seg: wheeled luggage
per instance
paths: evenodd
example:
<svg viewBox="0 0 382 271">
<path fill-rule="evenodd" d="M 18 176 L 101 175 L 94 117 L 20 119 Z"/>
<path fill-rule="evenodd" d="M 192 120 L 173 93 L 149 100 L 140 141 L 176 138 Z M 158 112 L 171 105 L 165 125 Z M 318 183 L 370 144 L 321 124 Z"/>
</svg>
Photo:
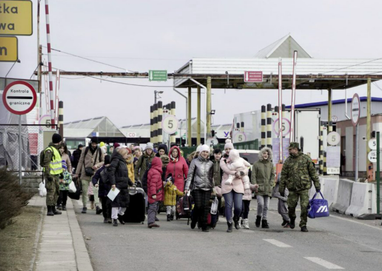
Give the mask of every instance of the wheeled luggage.
<svg viewBox="0 0 382 271">
<path fill-rule="evenodd" d="M 138 187 L 129 187 L 129 208 L 128 206 L 122 218 L 125 222 L 129 222 L 142 223 L 145 221 L 146 207 L 145 199 L 146 195 L 143 189 Z"/>
<path fill-rule="evenodd" d="M 184 196 L 179 198 L 176 205 L 176 219 L 185 218 L 189 219 L 191 218 L 192 204 L 192 197 L 188 195 L 186 195 Z"/>
</svg>

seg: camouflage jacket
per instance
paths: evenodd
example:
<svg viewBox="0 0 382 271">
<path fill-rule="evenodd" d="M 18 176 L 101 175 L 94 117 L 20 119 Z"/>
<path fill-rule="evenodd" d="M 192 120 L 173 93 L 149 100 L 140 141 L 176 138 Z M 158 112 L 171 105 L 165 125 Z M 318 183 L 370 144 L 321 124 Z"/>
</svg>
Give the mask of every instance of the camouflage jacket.
<svg viewBox="0 0 382 271">
<path fill-rule="evenodd" d="M 289 191 L 294 191 L 309 190 L 312 185 L 312 179 L 316 189 L 320 189 L 320 183 L 311 159 L 309 156 L 299 152 L 298 156 L 289 156 L 284 163 L 281 173 L 281 178 L 279 190 L 281 194 L 287 187 Z"/>
</svg>

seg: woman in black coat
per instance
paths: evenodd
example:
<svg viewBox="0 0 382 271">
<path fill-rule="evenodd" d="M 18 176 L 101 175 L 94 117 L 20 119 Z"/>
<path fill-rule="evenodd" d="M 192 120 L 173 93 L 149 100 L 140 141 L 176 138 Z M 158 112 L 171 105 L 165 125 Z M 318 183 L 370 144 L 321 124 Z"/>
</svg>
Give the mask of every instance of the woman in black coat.
<svg viewBox="0 0 382 271">
<path fill-rule="evenodd" d="M 112 191 L 117 187 L 120 191 L 119 193 L 111 204 L 112 208 L 112 212 L 113 226 L 118 226 L 117 218 L 122 225 L 126 223 L 122 220 L 122 216 L 123 216 L 129 203 L 129 197 L 128 186 L 133 184 L 128 176 L 128 171 L 127 167 L 126 160 L 128 156 L 128 152 L 126 148 L 118 148 L 116 152 L 114 152 L 111 159 L 111 163 L 108 169 L 109 174 L 109 178 Z"/>
</svg>

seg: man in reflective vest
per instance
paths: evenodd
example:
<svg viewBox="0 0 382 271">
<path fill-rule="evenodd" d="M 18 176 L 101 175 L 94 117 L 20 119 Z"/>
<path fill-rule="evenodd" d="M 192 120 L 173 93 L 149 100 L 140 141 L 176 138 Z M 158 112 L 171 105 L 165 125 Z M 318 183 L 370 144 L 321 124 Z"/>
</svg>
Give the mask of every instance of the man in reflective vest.
<svg viewBox="0 0 382 271">
<path fill-rule="evenodd" d="M 52 141 L 49 145 L 44 151 L 44 157 L 42 165 L 44 173 L 45 181 L 45 185 L 47 190 L 47 194 L 46 201 L 48 211 L 47 212 L 47 216 L 52 216 L 61 214 L 61 212 L 55 209 L 55 205 L 57 202 L 60 193 L 59 186 L 60 179 L 63 179 L 62 159 L 59 150 L 62 141 L 62 137 L 58 134 L 53 134 Z"/>
</svg>

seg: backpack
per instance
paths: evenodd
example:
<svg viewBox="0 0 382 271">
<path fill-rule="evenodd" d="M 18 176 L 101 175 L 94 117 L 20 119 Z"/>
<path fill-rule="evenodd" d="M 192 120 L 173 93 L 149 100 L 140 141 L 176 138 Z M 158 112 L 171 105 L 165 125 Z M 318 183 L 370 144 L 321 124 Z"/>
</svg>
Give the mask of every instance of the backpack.
<svg viewBox="0 0 382 271">
<path fill-rule="evenodd" d="M 46 148 L 40 152 L 40 167 L 45 167 L 44 162 L 45 156 L 45 152 L 49 147 L 50 151 L 52 147 L 51 148 L 50 146 Z M 55 158 L 54 156 L 54 152 L 52 151 L 52 157 L 51 161 Z"/>
<path fill-rule="evenodd" d="M 109 168 L 105 167 L 100 173 L 100 177 L 102 182 L 105 184 L 107 184 L 109 181 L 109 176 L 107 170 Z"/>
</svg>

